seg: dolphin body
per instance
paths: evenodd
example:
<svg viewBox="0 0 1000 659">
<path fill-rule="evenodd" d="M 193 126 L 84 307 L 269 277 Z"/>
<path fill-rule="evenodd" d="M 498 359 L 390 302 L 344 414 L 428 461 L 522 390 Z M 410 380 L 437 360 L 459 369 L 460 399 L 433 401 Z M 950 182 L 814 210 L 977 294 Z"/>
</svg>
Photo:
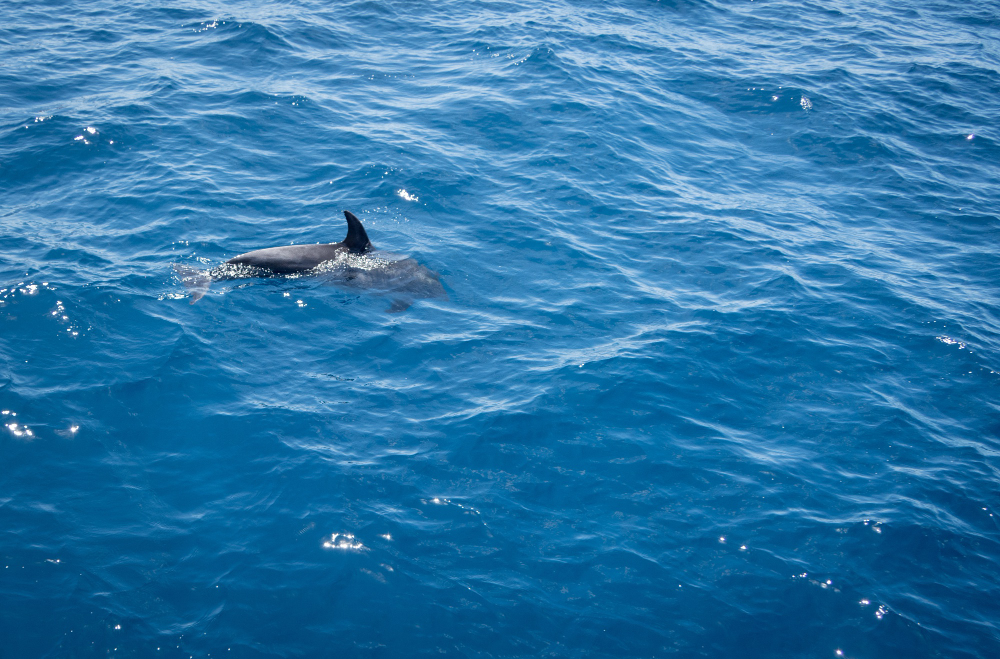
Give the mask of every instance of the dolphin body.
<svg viewBox="0 0 1000 659">
<path fill-rule="evenodd" d="M 437 274 L 411 258 L 393 261 L 373 254 L 373 247 L 360 220 L 349 211 L 344 211 L 348 227 L 348 234 L 342 242 L 327 244 L 294 245 L 261 249 L 245 253 L 232 258 L 216 268 L 205 270 L 182 264 L 174 264 L 173 268 L 182 282 L 191 294 L 192 305 L 206 294 L 212 281 L 259 277 L 269 277 L 299 273 L 328 274 L 338 283 L 347 287 L 368 289 L 393 296 L 393 302 L 387 311 L 391 313 L 404 311 L 418 298 L 448 297 Z"/>
</svg>

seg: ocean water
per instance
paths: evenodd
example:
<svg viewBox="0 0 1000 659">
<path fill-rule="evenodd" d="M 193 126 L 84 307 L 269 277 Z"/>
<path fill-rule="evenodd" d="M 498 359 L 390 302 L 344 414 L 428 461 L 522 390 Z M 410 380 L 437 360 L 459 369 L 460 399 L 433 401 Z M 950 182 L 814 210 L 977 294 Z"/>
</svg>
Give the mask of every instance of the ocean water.
<svg viewBox="0 0 1000 659">
<path fill-rule="evenodd" d="M 0 29 L 0 657 L 907 657 L 990 658 L 1000 654 L 1000 8 L 995 2 L 672 0 L 179 2 L 2 0 Z M 345 208 L 359 215 L 376 247 L 439 272 L 448 296 L 418 300 L 403 313 L 387 313 L 387 295 L 312 276 L 220 282 L 194 306 L 171 265 L 210 267 L 252 248 L 342 240 Z"/>
</svg>

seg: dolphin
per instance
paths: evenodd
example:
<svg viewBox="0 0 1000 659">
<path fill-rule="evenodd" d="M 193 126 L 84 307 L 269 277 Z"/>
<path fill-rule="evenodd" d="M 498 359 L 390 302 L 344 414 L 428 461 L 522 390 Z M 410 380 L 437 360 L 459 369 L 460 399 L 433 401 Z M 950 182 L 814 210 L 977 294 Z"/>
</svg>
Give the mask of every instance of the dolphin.
<svg viewBox="0 0 1000 659">
<path fill-rule="evenodd" d="M 391 313 L 404 311 L 418 298 L 448 297 L 437 274 L 411 258 L 393 260 L 377 255 L 360 220 L 352 212 L 344 210 L 349 232 L 344 240 L 337 243 L 281 246 L 255 250 L 233 257 L 220 266 L 206 270 L 179 263 L 173 265 L 174 270 L 191 295 L 192 305 L 205 295 L 213 281 L 258 277 L 269 277 L 302 273 L 321 275 L 326 274 L 343 286 L 373 290 L 378 293 L 391 295 L 394 299 L 387 311 Z"/>
</svg>

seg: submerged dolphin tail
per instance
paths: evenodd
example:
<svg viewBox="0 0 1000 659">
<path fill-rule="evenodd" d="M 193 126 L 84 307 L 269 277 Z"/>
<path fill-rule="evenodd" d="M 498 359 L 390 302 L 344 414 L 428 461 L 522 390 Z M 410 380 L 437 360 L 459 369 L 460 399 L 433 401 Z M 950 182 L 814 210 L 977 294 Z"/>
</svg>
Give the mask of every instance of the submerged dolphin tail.
<svg viewBox="0 0 1000 659">
<path fill-rule="evenodd" d="M 207 292 L 212 281 L 211 276 L 208 271 L 183 264 L 177 263 L 172 266 L 178 276 L 191 295 L 191 304 L 193 304 L 203 297 Z"/>
<path fill-rule="evenodd" d="M 413 299 L 403 298 L 398 298 L 393 300 L 389 308 L 385 310 L 388 313 L 400 313 L 407 310 L 413 303 Z"/>
<path fill-rule="evenodd" d="M 361 222 L 352 212 L 344 210 L 344 214 L 348 225 L 348 232 L 346 238 L 341 242 L 353 253 L 361 253 L 366 251 L 371 248 L 371 243 Z"/>
</svg>

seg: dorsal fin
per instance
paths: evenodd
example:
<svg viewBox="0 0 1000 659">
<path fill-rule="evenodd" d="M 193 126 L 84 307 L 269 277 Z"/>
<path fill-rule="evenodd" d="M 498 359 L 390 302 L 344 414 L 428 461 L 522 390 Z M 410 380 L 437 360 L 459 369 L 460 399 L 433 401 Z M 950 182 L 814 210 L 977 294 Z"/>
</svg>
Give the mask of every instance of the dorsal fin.
<svg viewBox="0 0 1000 659">
<path fill-rule="evenodd" d="M 352 212 L 344 210 L 344 214 L 348 225 L 348 232 L 346 238 L 341 242 L 353 253 L 361 253 L 366 251 L 371 248 L 371 243 L 361 222 Z"/>
</svg>

